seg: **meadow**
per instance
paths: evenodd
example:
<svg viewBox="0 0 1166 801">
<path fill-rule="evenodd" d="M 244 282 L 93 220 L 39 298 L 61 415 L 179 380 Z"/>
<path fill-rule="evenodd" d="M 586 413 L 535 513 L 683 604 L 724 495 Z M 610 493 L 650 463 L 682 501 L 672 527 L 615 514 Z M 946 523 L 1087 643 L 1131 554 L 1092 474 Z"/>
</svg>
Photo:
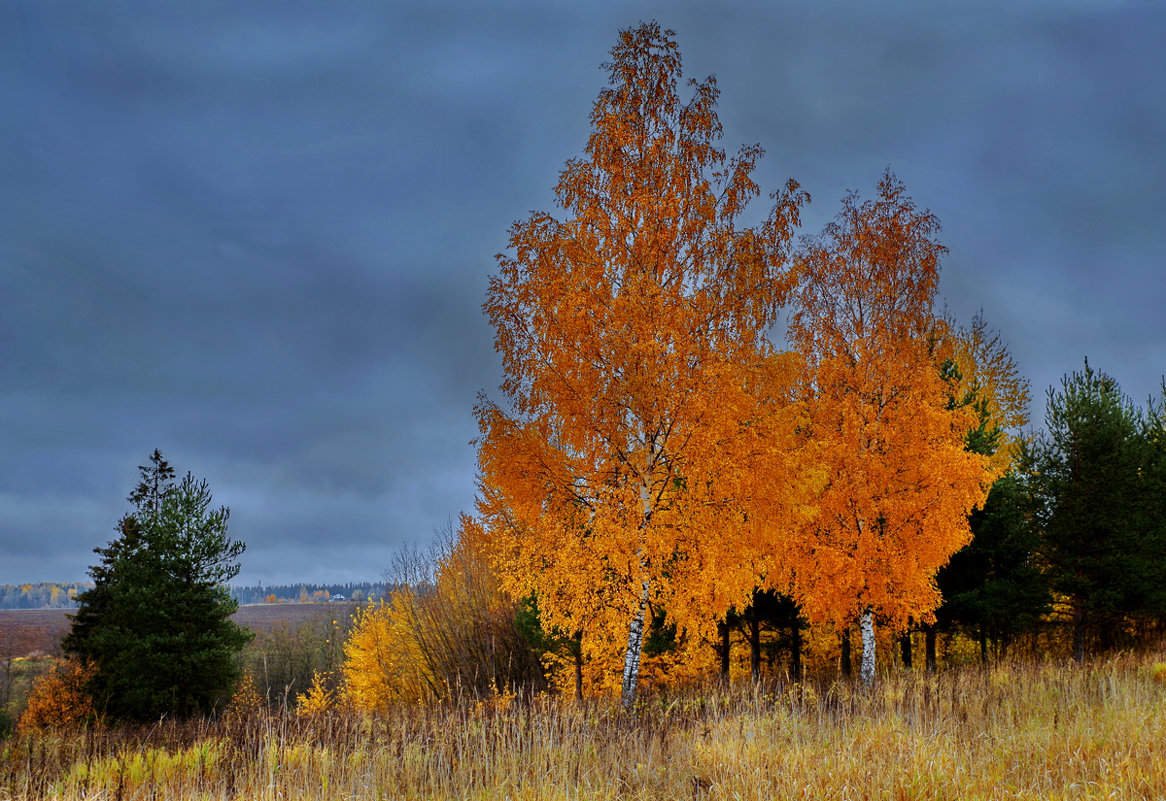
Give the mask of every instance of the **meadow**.
<svg viewBox="0 0 1166 801">
<path fill-rule="evenodd" d="M 333 712 L 314 717 L 264 712 L 243 718 L 36 734 L 0 742 L 0 797 L 18 799 L 582 799 L 1166 799 L 1166 657 L 1162 652 L 1075 665 L 1059 661 L 960 668 L 934 674 L 896 670 L 882 674 L 874 691 L 841 680 L 698 686 L 675 694 L 648 694 L 628 713 L 614 699 L 577 702 L 557 695 L 470 697 L 439 706 L 398 706 L 377 717 Z"/>
</svg>

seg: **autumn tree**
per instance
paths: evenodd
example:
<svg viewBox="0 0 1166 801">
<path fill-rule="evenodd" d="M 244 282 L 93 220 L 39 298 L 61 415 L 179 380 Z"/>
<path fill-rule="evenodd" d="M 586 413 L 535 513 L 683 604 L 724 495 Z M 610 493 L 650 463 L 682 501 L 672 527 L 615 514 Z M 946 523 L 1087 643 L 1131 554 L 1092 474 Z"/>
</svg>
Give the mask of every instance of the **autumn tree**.
<svg viewBox="0 0 1166 801">
<path fill-rule="evenodd" d="M 225 584 L 238 573 L 243 544 L 228 538 L 226 508 L 213 509 L 208 484 L 188 474 L 177 482 L 174 470 L 156 449 L 148 465 L 140 466 L 141 480 L 128 499 L 134 508 L 117 525 L 119 536 L 106 547 L 95 549 L 102 561 L 89 569 L 95 587 L 79 596 L 80 606 L 63 644 L 66 651 L 93 665 L 95 672 L 89 684 L 98 712 L 118 718 L 149 720 L 166 714 L 182 717 L 211 712 L 230 697 L 238 672 L 235 655 L 252 636 L 229 619 L 237 608 Z"/>
<path fill-rule="evenodd" d="M 87 686 L 93 676 L 93 666 L 73 659 L 54 662 L 50 670 L 36 679 L 33 684 L 24 710 L 17 725 L 18 732 L 26 733 L 41 729 L 54 729 L 75 727 L 89 723 L 96 715 Z"/>
<path fill-rule="evenodd" d="M 791 284 L 785 262 L 791 230 L 807 197 L 792 181 L 778 194 L 765 221 L 743 228 L 740 216 L 760 191 L 750 176 L 763 150 L 746 146 L 730 159 L 720 147 L 716 80 L 689 81 L 690 99 L 680 98 L 681 57 L 672 32 L 651 23 L 622 31 L 606 69 L 611 84 L 597 96 L 585 156 L 567 161 L 555 190 L 563 219 L 539 211 L 511 226 L 508 254 L 500 254 L 485 305 L 503 365 L 507 409 L 484 399 L 475 407 L 480 426 L 481 514 L 492 536 L 499 571 L 514 597 L 536 596 L 546 626 L 623 646 L 622 695 L 628 705 L 635 697 L 646 622 L 661 607 L 680 625 L 710 626 L 734 604 L 744 608 L 770 560 L 758 544 L 802 513 L 798 493 L 812 476 L 795 471 L 792 445 L 797 417 L 788 395 L 790 361 L 776 353 L 766 335 Z"/>
<path fill-rule="evenodd" d="M 798 259 L 799 283 L 793 299 L 788 337 L 805 359 L 804 390 L 810 410 L 810 433 L 820 449 L 816 455 L 829 478 L 817 501 L 820 516 L 805 530 L 796 564 L 796 595 L 812 620 L 829 620 L 841 627 L 859 620 L 863 647 L 861 673 L 864 683 L 874 682 L 874 617 L 902 629 L 909 616 L 925 616 L 939 603 L 934 574 L 970 537 L 967 514 L 982 503 L 992 476 L 985 456 L 965 450 L 965 434 L 977 424 L 973 407 L 953 402 L 943 368 L 945 327 L 934 311 L 943 246 L 938 241 L 939 222 L 931 212 L 916 208 L 901 182 L 889 171 L 879 180 L 876 199 L 863 201 L 853 192 L 844 197 L 841 210 L 817 237 L 807 239 Z"/>
</svg>

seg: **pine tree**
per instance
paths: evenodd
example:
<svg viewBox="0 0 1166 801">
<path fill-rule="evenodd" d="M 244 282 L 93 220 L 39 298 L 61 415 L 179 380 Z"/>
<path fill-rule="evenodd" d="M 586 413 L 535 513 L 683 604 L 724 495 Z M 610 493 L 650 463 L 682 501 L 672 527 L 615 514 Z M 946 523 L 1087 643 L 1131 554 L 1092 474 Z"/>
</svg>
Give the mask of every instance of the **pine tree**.
<svg viewBox="0 0 1166 801">
<path fill-rule="evenodd" d="M 147 720 L 169 715 L 182 718 L 210 713 L 227 702 L 238 676 L 235 654 L 252 636 L 229 619 L 239 606 L 230 596 L 225 584 L 239 572 L 238 558 L 246 546 L 227 537 L 228 509 L 211 509 L 212 497 L 205 480 L 195 480 L 189 473 L 176 484 L 174 470 L 155 449 L 148 466 L 140 466 L 141 480 L 128 499 L 134 508 L 116 526 L 119 536 L 105 547 L 94 550 L 102 559 L 89 570 L 95 586 L 77 598 L 81 604 L 63 644 L 66 651 L 94 664 L 95 674 L 89 685 L 98 712 L 122 719 Z"/>
<path fill-rule="evenodd" d="M 982 660 L 987 661 L 989 639 L 1004 648 L 1013 636 L 1038 627 L 1050 609 L 1052 600 L 1048 582 L 1039 562 L 1039 540 L 1030 522 L 1028 498 L 1023 475 L 1011 469 L 994 482 L 982 509 L 973 510 L 968 521 L 974 538 L 937 572 L 936 582 L 944 601 L 936 611 L 937 623 L 947 629 L 957 624 L 979 640 Z M 998 335 L 987 328 L 980 314 L 956 341 L 955 359 L 945 367 L 953 393 L 952 403 L 970 406 L 978 414 L 979 424 L 966 434 L 966 450 L 985 455 L 1002 466 L 1009 465 L 1020 447 L 1019 427 L 1027 422 L 1028 386 Z M 934 669 L 934 626 L 924 625 L 929 636 L 928 663 Z"/>
<path fill-rule="evenodd" d="M 1053 590 L 1067 600 L 1072 620 L 1074 659 L 1083 660 L 1091 638 L 1102 648 L 1115 645 L 1114 639 L 1130 618 L 1150 617 L 1157 611 L 1166 564 L 1159 524 L 1152 513 L 1155 502 L 1153 472 L 1146 469 L 1155 462 L 1144 415 L 1122 392 L 1114 378 L 1091 369 L 1087 361 L 1083 370 L 1064 377 L 1060 390 L 1050 389 L 1046 420 L 1047 432 L 1038 438 L 1026 455 L 1042 548 Z"/>
<path fill-rule="evenodd" d="M 937 582 L 945 601 L 935 614 L 941 626 L 960 625 L 980 639 L 982 656 L 986 659 L 988 639 L 1004 645 L 1014 636 L 1037 627 L 1051 607 L 1051 597 L 1047 580 L 1040 566 L 1038 554 L 1040 542 L 1029 521 L 1026 489 L 1020 476 L 1010 472 L 993 484 L 983 509 L 974 511 L 969 518 L 974 540 L 954 555 L 950 563 L 938 572 Z"/>
<path fill-rule="evenodd" d="M 1143 516 L 1148 549 L 1158 568 L 1157 578 L 1151 581 L 1148 596 L 1147 613 L 1155 618 L 1158 633 L 1166 632 L 1166 383 L 1164 381 L 1157 404 L 1151 399 L 1144 420 L 1143 432 L 1144 448 L 1143 481 L 1145 488 L 1145 502 L 1141 509 Z"/>
</svg>

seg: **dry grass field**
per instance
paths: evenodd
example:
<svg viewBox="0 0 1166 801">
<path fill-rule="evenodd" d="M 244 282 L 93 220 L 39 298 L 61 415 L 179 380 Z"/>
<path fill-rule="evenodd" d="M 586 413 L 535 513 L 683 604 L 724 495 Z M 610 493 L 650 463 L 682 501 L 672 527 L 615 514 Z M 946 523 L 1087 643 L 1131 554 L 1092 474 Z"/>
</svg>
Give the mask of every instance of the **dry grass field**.
<svg viewBox="0 0 1166 801">
<path fill-rule="evenodd" d="M 550 696 L 470 700 L 439 708 L 399 707 L 376 719 L 339 713 L 313 719 L 270 715 L 232 722 L 160 723 L 152 727 L 43 734 L 0 744 L 0 798 L 84 800 L 109 799 L 1044 799 L 1166 799 L 1166 665 L 1158 657 L 1121 658 L 1080 667 L 1059 663 L 950 671 L 933 676 L 894 671 L 871 693 L 844 683 L 792 686 L 709 688 L 647 699 L 631 714 L 601 700 L 580 704 Z"/>
</svg>

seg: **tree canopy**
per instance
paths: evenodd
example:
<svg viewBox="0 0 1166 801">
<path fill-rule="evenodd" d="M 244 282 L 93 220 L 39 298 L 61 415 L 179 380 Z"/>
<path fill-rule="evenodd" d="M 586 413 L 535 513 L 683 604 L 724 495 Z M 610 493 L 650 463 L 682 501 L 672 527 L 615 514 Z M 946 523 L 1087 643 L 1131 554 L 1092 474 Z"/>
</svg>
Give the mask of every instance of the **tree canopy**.
<svg viewBox="0 0 1166 801">
<path fill-rule="evenodd" d="M 807 195 L 793 180 L 773 195 L 769 216 L 747 226 L 745 211 L 761 192 L 753 177 L 762 148 L 748 145 L 731 158 L 721 149 L 714 80 L 684 82 L 674 35 L 652 22 L 622 31 L 591 114 L 592 131 L 583 156 L 567 160 L 554 191 L 563 215 L 540 211 L 514 224 L 483 304 L 503 360 L 502 403 L 481 397 L 476 409 L 478 436 L 480 532 L 504 590 L 525 601 L 557 643 L 570 645 L 577 672 L 585 661 L 623 654 L 622 688 L 625 704 L 634 700 L 648 623 L 669 634 L 669 649 L 709 640 L 718 623 L 723 652 L 730 610 L 747 610 L 760 593 L 784 597 L 796 614 L 843 629 L 859 621 L 863 636 L 863 679 L 874 680 L 874 620 L 901 632 L 914 621 L 930 625 L 940 601 L 936 573 L 972 538 L 969 516 L 982 507 L 994 482 L 1015 468 L 1030 390 L 1000 336 L 978 315 L 965 327 L 936 310 L 942 257 L 938 218 L 913 200 L 888 169 L 870 199 L 847 193 L 840 212 L 819 234 L 790 247 Z M 967 552 L 948 574 L 961 621 L 988 621 L 999 632 L 1023 618 L 1016 605 L 1031 605 L 1039 618 L 1050 595 L 1028 579 L 1049 571 L 1037 561 L 1027 477 L 1014 472 L 999 487 L 991 507 L 971 517 L 983 537 L 980 550 Z M 1161 433 L 1144 436 L 1137 459 L 1144 487 L 1163 482 Z M 770 340 L 784 309 L 789 349 Z M 986 564 L 995 572 L 992 584 L 965 578 Z M 1025 569 L 1012 570 L 1004 563 L 1022 551 Z"/>
</svg>

